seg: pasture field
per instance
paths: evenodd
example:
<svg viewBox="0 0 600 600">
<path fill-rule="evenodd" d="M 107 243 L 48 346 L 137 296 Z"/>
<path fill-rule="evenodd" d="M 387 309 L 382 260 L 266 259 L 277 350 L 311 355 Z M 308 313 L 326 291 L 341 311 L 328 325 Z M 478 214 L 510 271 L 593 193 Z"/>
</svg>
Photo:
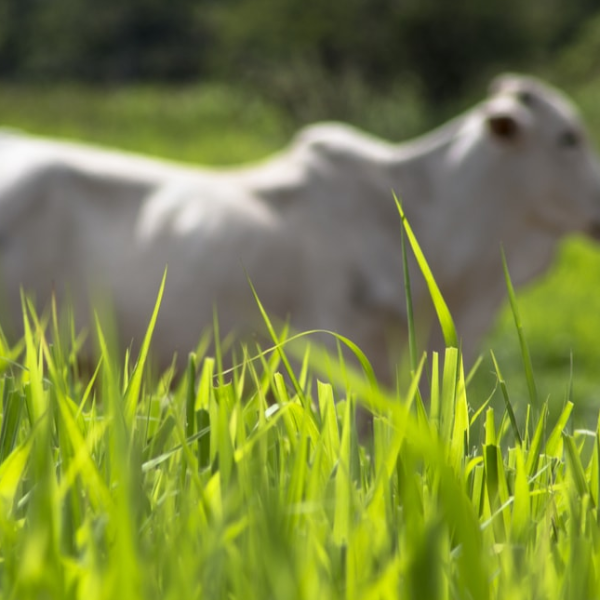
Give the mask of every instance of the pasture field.
<svg viewBox="0 0 600 600">
<path fill-rule="evenodd" d="M 600 273 L 600 254 L 591 242 L 574 237 L 563 244 L 552 272 L 517 295 L 517 303 L 532 362 L 519 343 L 513 310 L 507 303 L 484 346 L 493 348 L 496 365 L 487 350 L 476 373 L 466 372 L 454 347 L 421 361 L 414 355 L 398 391 L 381 388 L 369 373 L 325 356 L 314 345 L 299 356 L 302 368 L 291 369 L 283 334 L 273 332 L 275 351 L 249 347 L 238 355 L 234 371 L 220 376 L 220 351 L 209 357 L 203 344 L 190 357 L 188 370 L 173 386 L 172 373 L 154 374 L 142 349 L 138 362 L 118 359 L 98 326 L 99 360 L 96 372 L 81 374 L 76 359 L 79 337 L 53 312 L 42 326 L 33 312 L 25 307 L 26 337 L 13 348 L 1 339 L 0 417 L 0 598 L 232 598 L 374 598 L 564 599 L 597 597 L 600 586 L 599 504 L 600 500 L 599 361 L 600 301 L 595 293 Z M 232 96 L 223 90 L 165 94 L 151 89 L 109 92 L 106 97 L 62 87 L 27 103 L 28 91 L 0 88 L 0 122 L 34 132 L 74 138 L 189 161 L 217 165 L 261 157 L 283 145 L 294 129 L 282 114 L 250 97 Z M 357 410 L 366 408 L 375 414 L 372 440 L 358 439 Z M 430 378 L 422 399 L 416 386 L 418 375 Z"/>
</svg>

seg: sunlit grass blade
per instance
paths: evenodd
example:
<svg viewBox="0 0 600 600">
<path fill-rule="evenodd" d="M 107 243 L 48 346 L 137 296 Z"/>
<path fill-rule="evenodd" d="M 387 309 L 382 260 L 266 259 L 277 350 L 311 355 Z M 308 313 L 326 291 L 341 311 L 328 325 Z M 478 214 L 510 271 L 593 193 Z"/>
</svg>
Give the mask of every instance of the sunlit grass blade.
<svg viewBox="0 0 600 600">
<path fill-rule="evenodd" d="M 538 421 L 536 426 L 534 435 L 530 444 L 527 457 L 526 468 L 529 479 L 533 476 L 537 467 L 541 450 L 543 446 L 544 436 L 548 407 L 547 401 L 542 406 Z"/>
<path fill-rule="evenodd" d="M 352 406 L 350 401 L 346 401 L 343 416 L 342 429 L 342 433 L 340 445 L 340 453 L 335 478 L 335 497 L 336 501 L 334 513 L 333 534 L 333 540 L 339 546 L 343 546 L 347 544 L 350 536 L 351 522 L 351 514 L 352 481 L 350 476 L 351 450 L 351 429 L 353 425 L 352 412 Z"/>
<path fill-rule="evenodd" d="M 188 365 L 186 375 L 186 435 L 189 439 L 195 433 L 196 421 L 195 415 L 196 395 L 195 385 L 196 371 L 195 355 L 190 354 L 188 358 Z"/>
<path fill-rule="evenodd" d="M 510 533 L 511 539 L 518 544 L 527 541 L 527 537 L 528 529 L 534 526 L 531 520 L 531 503 L 529 486 L 522 446 L 520 445 L 515 448 L 516 463 L 515 470 L 514 495 L 514 504 L 512 514 Z"/>
<path fill-rule="evenodd" d="M 563 440 L 562 435 L 566 428 L 572 413 L 574 406 L 572 402 L 567 401 L 546 442 L 545 454 L 559 460 L 563 457 Z"/>
<path fill-rule="evenodd" d="M 139 351 L 139 355 L 130 380 L 125 393 L 125 405 L 124 412 L 127 422 L 132 422 L 136 406 L 139 400 L 142 383 L 142 377 L 149 351 L 151 338 L 155 327 L 165 287 L 167 274 L 167 269 L 165 269 L 158 293 L 157 298 L 149 324 L 141 346 Z"/>
<path fill-rule="evenodd" d="M 578 494 L 581 499 L 590 494 L 590 492 L 581 459 L 574 440 L 572 436 L 563 433 L 563 438 L 565 446 L 567 460 L 570 466 L 570 473 L 572 477 Z"/>
<path fill-rule="evenodd" d="M 15 499 L 18 487 L 20 484 L 26 468 L 32 445 L 32 436 L 21 445 L 15 448 L 0 465 L 0 498 L 3 504 L 2 509 L 7 510 L 12 509 Z"/>
<path fill-rule="evenodd" d="M 494 419 L 494 412 L 491 408 L 486 411 L 486 430 L 485 435 L 484 458 L 485 471 L 487 486 L 487 491 L 490 502 L 494 502 L 496 496 L 499 488 L 499 481 L 497 456 L 499 449 L 496 443 L 496 433 Z"/>
<path fill-rule="evenodd" d="M 36 320 L 36 315 L 31 306 L 26 300 L 24 295 L 22 295 L 22 304 L 24 331 L 25 349 L 25 364 L 26 370 L 24 375 L 29 385 L 26 391 L 26 396 L 29 415 L 33 426 L 46 414 L 47 406 L 47 396 L 43 390 L 43 365 L 40 359 L 41 347 L 37 344 L 28 314 Z M 41 324 L 38 323 L 37 333 L 41 335 Z"/>
<path fill-rule="evenodd" d="M 322 423 L 321 430 L 321 437 L 327 457 L 330 462 L 332 469 L 336 458 L 339 454 L 341 440 L 336 415 L 335 403 L 332 385 L 318 381 L 318 404 L 321 414 Z"/>
<path fill-rule="evenodd" d="M 460 357 L 456 348 L 451 347 L 446 349 L 444 360 L 442 380 L 440 429 L 442 439 L 446 440 L 450 440 L 454 420 L 459 364 Z"/>
<path fill-rule="evenodd" d="M 443 334 L 446 346 L 451 347 L 458 348 L 458 338 L 454 322 L 446 303 L 436 282 L 418 242 L 408 222 L 398 198 L 394 195 L 398 210 L 400 214 L 403 226 L 418 264 L 427 284 Z"/>
<path fill-rule="evenodd" d="M 442 416 L 442 401 L 440 389 L 439 374 L 439 354 L 433 351 L 431 359 L 431 372 L 430 391 L 429 414 L 429 421 L 439 433 Z M 444 420 L 446 417 L 444 414 Z"/>
<path fill-rule="evenodd" d="M 402 255 L 404 279 L 404 285 L 407 314 L 408 337 L 409 347 L 409 354 L 411 367 L 414 373 L 417 363 L 417 345 L 412 298 L 409 267 L 408 266 L 408 258 L 406 249 L 404 228 L 401 232 Z"/>
<path fill-rule="evenodd" d="M 451 439 L 450 450 L 452 457 L 452 463 L 458 473 L 464 465 L 465 458 L 468 454 L 470 437 L 469 409 L 467 400 L 464 373 L 462 366 L 462 361 L 459 360 L 454 407 L 454 414 Z"/>
</svg>

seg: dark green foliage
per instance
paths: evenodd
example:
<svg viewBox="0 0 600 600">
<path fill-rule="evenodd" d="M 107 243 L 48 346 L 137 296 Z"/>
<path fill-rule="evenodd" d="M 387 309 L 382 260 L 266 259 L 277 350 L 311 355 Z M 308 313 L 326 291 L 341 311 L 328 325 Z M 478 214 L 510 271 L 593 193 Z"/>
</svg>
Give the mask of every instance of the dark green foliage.
<svg viewBox="0 0 600 600">
<path fill-rule="evenodd" d="M 197 4 L 192 0 L 173 0 L 167 3 L 156 0 L 108 0 L 101 2 L 94 0 L 58 0 L 50 2 L 16 2 L 12 0 L 1 0 L 5 6 L 5 35 L 0 40 L 0 72 L 11 77 L 33 79 L 65 78 L 91 82 L 157 79 L 169 81 L 192 77 L 202 73 L 207 38 L 202 19 L 196 18 Z"/>
<path fill-rule="evenodd" d="M 396 89 L 417 89 L 430 109 L 439 112 L 454 104 L 497 69 L 550 64 L 559 52 L 578 38 L 582 27 L 598 9 L 591 0 L 533 0 L 527 3 L 512 0 L 481 2 L 474 0 L 433 1 L 355 0 L 324 2 L 313 0 L 172 0 L 168 3 L 161 0 L 0 0 L 0 77 L 29 81 L 75 80 L 99 84 L 144 81 L 180 82 L 207 78 L 250 83 L 296 112 L 306 110 L 305 104 L 322 103 L 321 109 L 308 116 L 346 118 L 353 94 L 365 95 L 364 89 L 390 93 Z M 585 47 L 593 47 L 589 30 L 580 43 Z M 569 60 L 575 70 L 582 70 L 581 61 Z"/>
</svg>

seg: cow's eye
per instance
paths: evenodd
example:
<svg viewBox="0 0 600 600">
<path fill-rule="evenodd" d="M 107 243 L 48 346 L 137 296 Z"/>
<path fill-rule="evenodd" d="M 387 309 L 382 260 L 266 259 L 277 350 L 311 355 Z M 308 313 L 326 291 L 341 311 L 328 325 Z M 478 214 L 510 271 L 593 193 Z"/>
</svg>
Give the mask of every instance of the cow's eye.
<svg viewBox="0 0 600 600">
<path fill-rule="evenodd" d="M 575 131 L 569 130 L 565 131 L 559 135 L 558 142 L 559 146 L 563 148 L 574 148 L 578 146 L 580 142 L 579 136 Z"/>
<path fill-rule="evenodd" d="M 534 103 L 534 98 L 532 93 L 528 91 L 524 90 L 522 90 L 518 92 L 517 97 L 520 102 L 526 106 L 531 107 Z"/>
</svg>

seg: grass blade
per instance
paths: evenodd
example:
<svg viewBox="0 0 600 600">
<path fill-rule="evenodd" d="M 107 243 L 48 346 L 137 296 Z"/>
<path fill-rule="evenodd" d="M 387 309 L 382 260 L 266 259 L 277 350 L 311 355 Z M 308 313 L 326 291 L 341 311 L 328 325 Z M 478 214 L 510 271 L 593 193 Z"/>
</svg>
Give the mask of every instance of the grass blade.
<svg viewBox="0 0 600 600">
<path fill-rule="evenodd" d="M 518 308 L 514 288 L 510 276 L 504 250 L 502 250 L 502 262 L 509 299 L 514 321 L 518 336 L 528 389 L 530 402 L 533 407 L 538 410 L 540 409 L 530 353 L 524 334 Z"/>
<path fill-rule="evenodd" d="M 139 352 L 139 355 L 130 380 L 125 393 L 125 405 L 124 414 L 128 423 L 132 422 L 140 396 L 142 381 L 142 376 L 148 355 L 151 340 L 154 330 L 165 287 L 167 274 L 167 268 L 164 272 L 151 318 Z"/>
<path fill-rule="evenodd" d="M 436 282 L 418 242 L 408 222 L 398 198 L 394 195 L 397 206 L 405 231 L 418 264 L 425 279 L 443 334 L 445 343 L 447 347 L 451 347 L 458 348 L 458 338 L 453 319 Z"/>
<path fill-rule="evenodd" d="M 491 351 L 491 355 L 497 377 L 498 384 L 499 384 L 513 431 L 516 440 L 519 446 L 523 445 L 522 438 L 518 426 L 516 417 L 510 401 L 506 384 L 501 372 L 493 351 Z"/>
</svg>

